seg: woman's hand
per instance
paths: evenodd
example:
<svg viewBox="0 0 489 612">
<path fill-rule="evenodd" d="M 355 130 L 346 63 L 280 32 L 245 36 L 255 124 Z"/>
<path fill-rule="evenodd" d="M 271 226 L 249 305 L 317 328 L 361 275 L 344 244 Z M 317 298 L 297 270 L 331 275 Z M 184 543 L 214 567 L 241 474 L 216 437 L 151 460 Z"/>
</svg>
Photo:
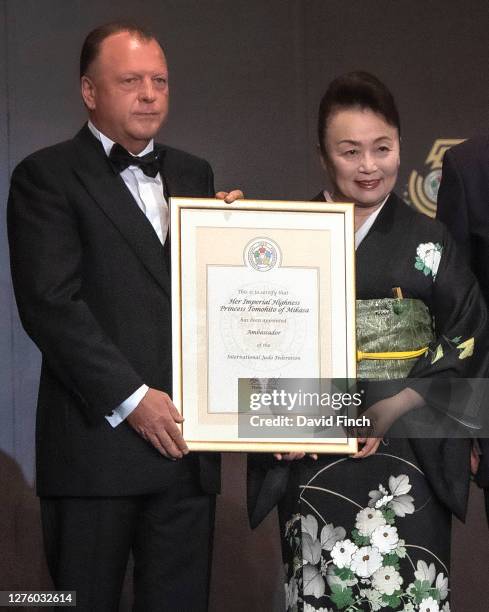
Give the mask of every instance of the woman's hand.
<svg viewBox="0 0 489 612">
<path fill-rule="evenodd" d="M 358 431 L 359 440 L 365 441 L 369 439 L 381 439 L 395 422 L 401 417 L 403 413 L 399 408 L 396 401 L 396 395 L 379 401 L 374 404 L 361 414 L 370 421 L 370 425 L 365 428 Z"/>
<path fill-rule="evenodd" d="M 356 458 L 365 458 L 374 454 L 378 449 L 384 435 L 397 420 L 412 409 L 420 407 L 425 404 L 423 398 L 415 391 L 409 388 L 405 388 L 397 394 L 379 401 L 374 404 L 362 414 L 371 421 L 368 430 L 368 436 L 360 434 L 357 441 L 364 446 L 356 454 L 351 457 Z"/>
<path fill-rule="evenodd" d="M 395 395 L 378 401 L 365 411 L 362 415 L 370 420 L 369 437 L 374 438 L 382 438 L 394 423 L 400 418 L 413 409 L 418 408 L 424 405 L 424 400 L 420 394 L 410 388 L 406 388 Z"/>
<path fill-rule="evenodd" d="M 366 438 L 360 437 L 362 438 L 358 438 L 358 442 L 364 446 L 355 454 L 351 457 L 357 459 L 362 459 L 375 454 L 383 438 L 371 438 L 373 437 Z"/>
<path fill-rule="evenodd" d="M 304 452 L 291 452 L 287 453 L 275 453 L 274 455 L 275 459 L 279 460 L 292 461 L 301 459 L 305 457 L 306 453 Z M 308 455 L 312 460 L 317 460 L 318 455 L 314 453 Z"/>
</svg>

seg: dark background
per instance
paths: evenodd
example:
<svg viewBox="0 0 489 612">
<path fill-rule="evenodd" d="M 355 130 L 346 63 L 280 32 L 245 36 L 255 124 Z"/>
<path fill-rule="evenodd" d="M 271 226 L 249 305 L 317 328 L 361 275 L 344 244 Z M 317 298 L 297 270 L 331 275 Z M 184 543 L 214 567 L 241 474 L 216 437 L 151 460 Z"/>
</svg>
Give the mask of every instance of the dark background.
<svg viewBox="0 0 489 612">
<path fill-rule="evenodd" d="M 489 11 L 487 0 L 448 1 L 412 0 L 157 0 L 105 2 L 90 0 L 0 0 L 0 314 L 0 551 L 0 589 L 50 588 L 41 550 L 38 504 L 33 492 L 34 468 L 34 426 L 39 354 L 20 327 L 10 284 L 4 210 L 10 173 L 17 162 L 34 150 L 73 136 L 85 118 L 78 91 L 78 54 L 85 34 L 97 24 L 118 18 L 135 18 L 149 25 L 163 42 L 170 66 L 171 115 L 160 139 L 208 159 L 214 167 L 217 188 L 241 187 L 249 198 L 308 199 L 326 185 L 316 152 L 316 117 L 318 101 L 328 82 L 341 72 L 362 68 L 373 72 L 389 85 L 398 101 L 402 122 L 402 161 L 398 192 L 404 194 L 411 171 L 426 172 L 425 160 L 436 138 L 463 139 L 489 129 L 488 45 Z M 225 460 L 224 487 L 218 510 L 212 602 L 212 611 L 273 611 L 283 609 L 276 522 L 274 515 L 252 535 L 247 528 L 244 503 L 244 457 L 228 455 Z M 484 612 L 489 608 L 486 584 L 489 561 L 489 535 L 483 515 L 481 493 L 474 487 L 467 526 L 455 525 L 452 573 L 453 605 L 455 612 Z M 131 585 L 128 580 L 122 608 L 127 609 Z"/>
</svg>

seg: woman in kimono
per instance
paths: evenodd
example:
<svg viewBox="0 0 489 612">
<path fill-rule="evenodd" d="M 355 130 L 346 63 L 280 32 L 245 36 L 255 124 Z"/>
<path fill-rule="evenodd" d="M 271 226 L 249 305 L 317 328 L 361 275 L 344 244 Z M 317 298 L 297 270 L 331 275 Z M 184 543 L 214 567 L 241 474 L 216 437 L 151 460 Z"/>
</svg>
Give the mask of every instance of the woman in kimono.
<svg viewBox="0 0 489 612">
<path fill-rule="evenodd" d="M 251 459 L 249 486 L 251 524 L 257 524 L 278 500 L 285 573 L 286 611 L 308 612 L 397 610 L 426 612 L 449 611 L 449 571 L 451 514 L 464 517 L 469 486 L 471 445 L 469 439 L 409 439 L 387 437 L 360 438 L 361 448 L 355 457 L 320 455 L 318 459 L 291 455 L 265 469 L 257 457 Z M 456 252 L 454 243 L 443 224 L 414 211 L 394 194 L 400 159 L 400 122 L 392 94 L 377 78 L 361 71 L 339 77 L 330 84 L 320 104 L 318 132 L 321 157 L 333 187 L 315 197 L 317 201 L 355 202 L 357 322 L 357 349 L 371 353 L 412 351 L 412 358 L 360 361 L 357 376 L 364 379 L 416 378 L 395 393 L 375 403 L 369 412 L 383 422 L 383 431 L 402 413 L 430 404 L 429 378 L 436 377 L 473 377 L 486 375 L 486 351 L 479 350 L 485 341 L 486 311 L 475 279 Z"/>
</svg>

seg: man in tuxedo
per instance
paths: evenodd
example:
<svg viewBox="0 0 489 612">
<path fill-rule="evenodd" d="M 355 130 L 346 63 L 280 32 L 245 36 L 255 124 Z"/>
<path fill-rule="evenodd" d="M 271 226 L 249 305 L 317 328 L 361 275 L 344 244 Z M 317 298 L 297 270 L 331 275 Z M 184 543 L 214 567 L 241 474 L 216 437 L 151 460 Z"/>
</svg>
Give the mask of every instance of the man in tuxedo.
<svg viewBox="0 0 489 612">
<path fill-rule="evenodd" d="M 194 612 L 207 609 L 215 495 L 219 489 L 219 456 L 189 453 L 179 428 L 182 419 L 171 400 L 171 319 L 168 196 L 214 197 L 213 173 L 207 161 L 152 141 L 168 114 L 168 72 L 165 55 L 152 34 L 136 25 L 112 23 L 93 30 L 84 41 L 80 62 L 81 92 L 90 120 L 73 139 L 34 153 L 19 164 L 13 173 L 8 208 L 8 224 L 13 283 L 21 319 L 26 330 L 43 354 L 37 414 L 37 483 L 48 563 L 56 589 L 77 590 L 77 609 L 91 612 L 116 610 L 130 550 L 134 557 L 135 610 Z M 230 202 L 242 193 L 219 194 Z"/>
<path fill-rule="evenodd" d="M 484 297 L 489 305 L 489 135 L 468 140 L 448 150 L 444 157 L 441 182 L 438 195 L 437 217 L 446 224 L 461 247 L 478 279 Z M 472 454 L 473 471 L 477 470 L 476 479 L 479 485 L 485 489 L 485 496 L 487 516 L 489 522 L 489 438 L 479 438 L 480 460 Z M 485 431 L 488 431 L 489 419 L 486 419 Z M 489 404 L 485 410 L 489 411 Z"/>
</svg>

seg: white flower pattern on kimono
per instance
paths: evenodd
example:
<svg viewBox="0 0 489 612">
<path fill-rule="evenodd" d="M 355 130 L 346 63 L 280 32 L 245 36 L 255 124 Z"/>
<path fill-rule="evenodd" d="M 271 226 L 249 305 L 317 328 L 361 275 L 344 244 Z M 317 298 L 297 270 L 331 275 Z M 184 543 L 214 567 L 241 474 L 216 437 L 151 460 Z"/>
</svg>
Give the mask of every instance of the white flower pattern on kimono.
<svg viewBox="0 0 489 612">
<path fill-rule="evenodd" d="M 303 568 L 303 590 L 305 596 L 313 596 L 318 599 L 324 595 L 325 591 L 325 582 L 318 568 L 307 563 Z"/>
<path fill-rule="evenodd" d="M 407 475 L 402 474 L 396 477 L 392 475 L 389 479 L 389 491 L 380 484 L 378 490 L 369 491 L 370 500 L 368 505 L 377 509 L 385 507 L 391 508 L 397 516 L 403 517 L 414 512 L 414 498 L 406 494 L 412 489 Z"/>
<path fill-rule="evenodd" d="M 289 534 L 292 528 L 295 524 L 297 521 L 301 519 L 301 515 L 297 513 L 296 512 L 287 522 L 285 526 L 285 536 L 287 537 Z"/>
<path fill-rule="evenodd" d="M 301 516 L 301 530 L 303 534 L 305 533 L 309 534 L 313 541 L 317 539 L 318 527 L 318 523 L 316 518 L 313 515 L 309 514 L 306 516 Z"/>
<path fill-rule="evenodd" d="M 406 553 L 405 542 L 403 539 L 399 539 L 397 546 L 394 552 L 400 558 L 404 558 L 406 557 Z"/>
<path fill-rule="evenodd" d="M 328 608 L 322 607 L 316 608 L 309 604 L 310 603 L 304 602 L 303 612 L 334 612 L 333 610 Z"/>
<path fill-rule="evenodd" d="M 419 608 L 419 612 L 440 612 L 440 609 L 437 601 L 431 597 L 428 598 L 423 600 L 420 605 Z"/>
<path fill-rule="evenodd" d="M 399 539 L 396 527 L 387 525 L 376 528 L 371 535 L 371 543 L 378 548 L 381 553 L 388 553 L 393 551 L 396 549 Z"/>
<path fill-rule="evenodd" d="M 346 533 L 345 529 L 342 527 L 334 527 L 333 524 L 326 524 L 321 531 L 320 541 L 322 549 L 330 552 L 337 542 L 345 537 Z"/>
<path fill-rule="evenodd" d="M 303 533 L 302 538 L 302 552 L 303 560 L 315 566 L 320 561 L 321 557 L 321 543 L 317 540 L 313 540 L 309 534 L 310 533 Z"/>
<path fill-rule="evenodd" d="M 393 495 L 389 494 L 389 492 L 380 483 L 378 490 L 373 490 L 369 492 L 370 501 L 368 502 L 369 507 L 374 507 L 378 509 L 384 506 L 393 499 Z"/>
<path fill-rule="evenodd" d="M 403 580 L 398 571 L 393 566 L 384 566 L 375 572 L 372 578 L 372 586 L 381 593 L 387 595 L 391 595 L 401 587 Z"/>
<path fill-rule="evenodd" d="M 375 506 L 374 507 L 378 509 L 383 507 L 387 505 L 393 498 L 393 496 L 391 495 L 385 495 L 375 502 Z"/>
<path fill-rule="evenodd" d="M 297 604 L 298 598 L 298 587 L 296 579 L 293 576 L 288 583 L 286 582 L 284 586 L 285 588 L 285 598 L 286 610 L 290 610 Z"/>
<path fill-rule="evenodd" d="M 349 568 L 351 563 L 352 555 L 359 549 L 351 540 L 347 539 L 336 543 L 331 551 L 331 556 L 336 567 L 341 568 Z"/>
<path fill-rule="evenodd" d="M 320 571 L 323 576 L 326 576 L 327 574 L 329 564 L 328 563 L 325 558 L 321 557 L 320 567 Z"/>
<path fill-rule="evenodd" d="M 381 511 L 377 509 L 365 508 L 357 513 L 355 526 L 362 536 L 369 536 L 377 527 L 385 525 L 386 521 Z"/>
<path fill-rule="evenodd" d="M 353 554 L 350 568 L 358 577 L 368 578 L 378 570 L 382 565 L 382 556 L 376 547 L 370 546 L 365 546 L 360 548 Z"/>
<path fill-rule="evenodd" d="M 358 579 L 355 577 L 347 578 L 343 579 L 336 575 L 336 570 L 334 565 L 330 564 L 327 569 L 326 580 L 330 589 L 335 585 L 341 586 L 343 588 L 353 586 L 358 583 Z"/>
<path fill-rule="evenodd" d="M 443 248 L 441 244 L 437 243 L 429 242 L 419 244 L 416 251 L 415 266 L 416 269 L 422 271 L 427 277 L 430 273 L 435 281 L 441 259 L 442 252 Z"/>
<path fill-rule="evenodd" d="M 409 481 L 409 476 L 402 474 L 396 477 L 392 475 L 389 478 L 389 488 L 393 496 L 396 497 L 406 494 L 411 490 L 412 486 Z"/>
<path fill-rule="evenodd" d="M 286 525 L 287 541 L 293 550 L 292 562 L 284 567 L 292 576 L 285 586 L 287 612 L 295 612 L 302 604 L 304 612 L 332 612 L 338 610 L 352 611 L 367 608 L 372 612 L 388 609 L 403 612 L 451 612 L 447 599 L 449 591 L 447 578 L 443 572 L 437 573 L 435 564 L 418 558 L 411 583 L 404 573 L 404 565 L 398 561 L 407 557 L 406 542 L 399 538 L 396 517 L 403 517 L 414 512 L 414 498 L 409 494 L 411 487 L 408 475 L 389 476 L 388 489 L 379 483 L 378 490 L 369 492 L 369 505 L 357 512 L 351 539 L 346 538 L 346 528 L 328 523 L 318 514 L 324 523 L 319 536 L 319 520 L 313 515 L 294 515 Z M 318 605 L 325 595 L 334 605 L 332 610 Z M 311 599 L 304 601 L 304 597 L 315 598 L 318 606 Z M 405 581 L 408 586 L 403 588 Z"/>
<path fill-rule="evenodd" d="M 408 514 L 413 514 L 415 509 L 414 506 L 414 498 L 409 495 L 401 495 L 398 497 L 394 497 L 394 499 L 389 503 L 389 507 L 392 509 L 396 516 L 404 517 Z"/>
<path fill-rule="evenodd" d="M 366 598 L 370 605 L 373 612 L 376 612 L 381 609 L 385 605 L 382 601 L 382 594 L 377 591 L 373 589 L 360 589 L 360 595 L 365 598 Z"/>
<path fill-rule="evenodd" d="M 438 590 L 440 595 L 440 600 L 445 600 L 448 595 L 448 578 L 443 575 L 445 574 L 441 573 L 440 572 L 437 576 L 435 586 Z"/>
<path fill-rule="evenodd" d="M 431 587 L 435 579 L 436 575 L 436 569 L 434 563 L 432 563 L 428 566 L 424 560 L 418 560 L 417 565 L 417 569 L 414 573 L 414 575 L 417 580 L 424 581 L 428 582 Z"/>
</svg>

